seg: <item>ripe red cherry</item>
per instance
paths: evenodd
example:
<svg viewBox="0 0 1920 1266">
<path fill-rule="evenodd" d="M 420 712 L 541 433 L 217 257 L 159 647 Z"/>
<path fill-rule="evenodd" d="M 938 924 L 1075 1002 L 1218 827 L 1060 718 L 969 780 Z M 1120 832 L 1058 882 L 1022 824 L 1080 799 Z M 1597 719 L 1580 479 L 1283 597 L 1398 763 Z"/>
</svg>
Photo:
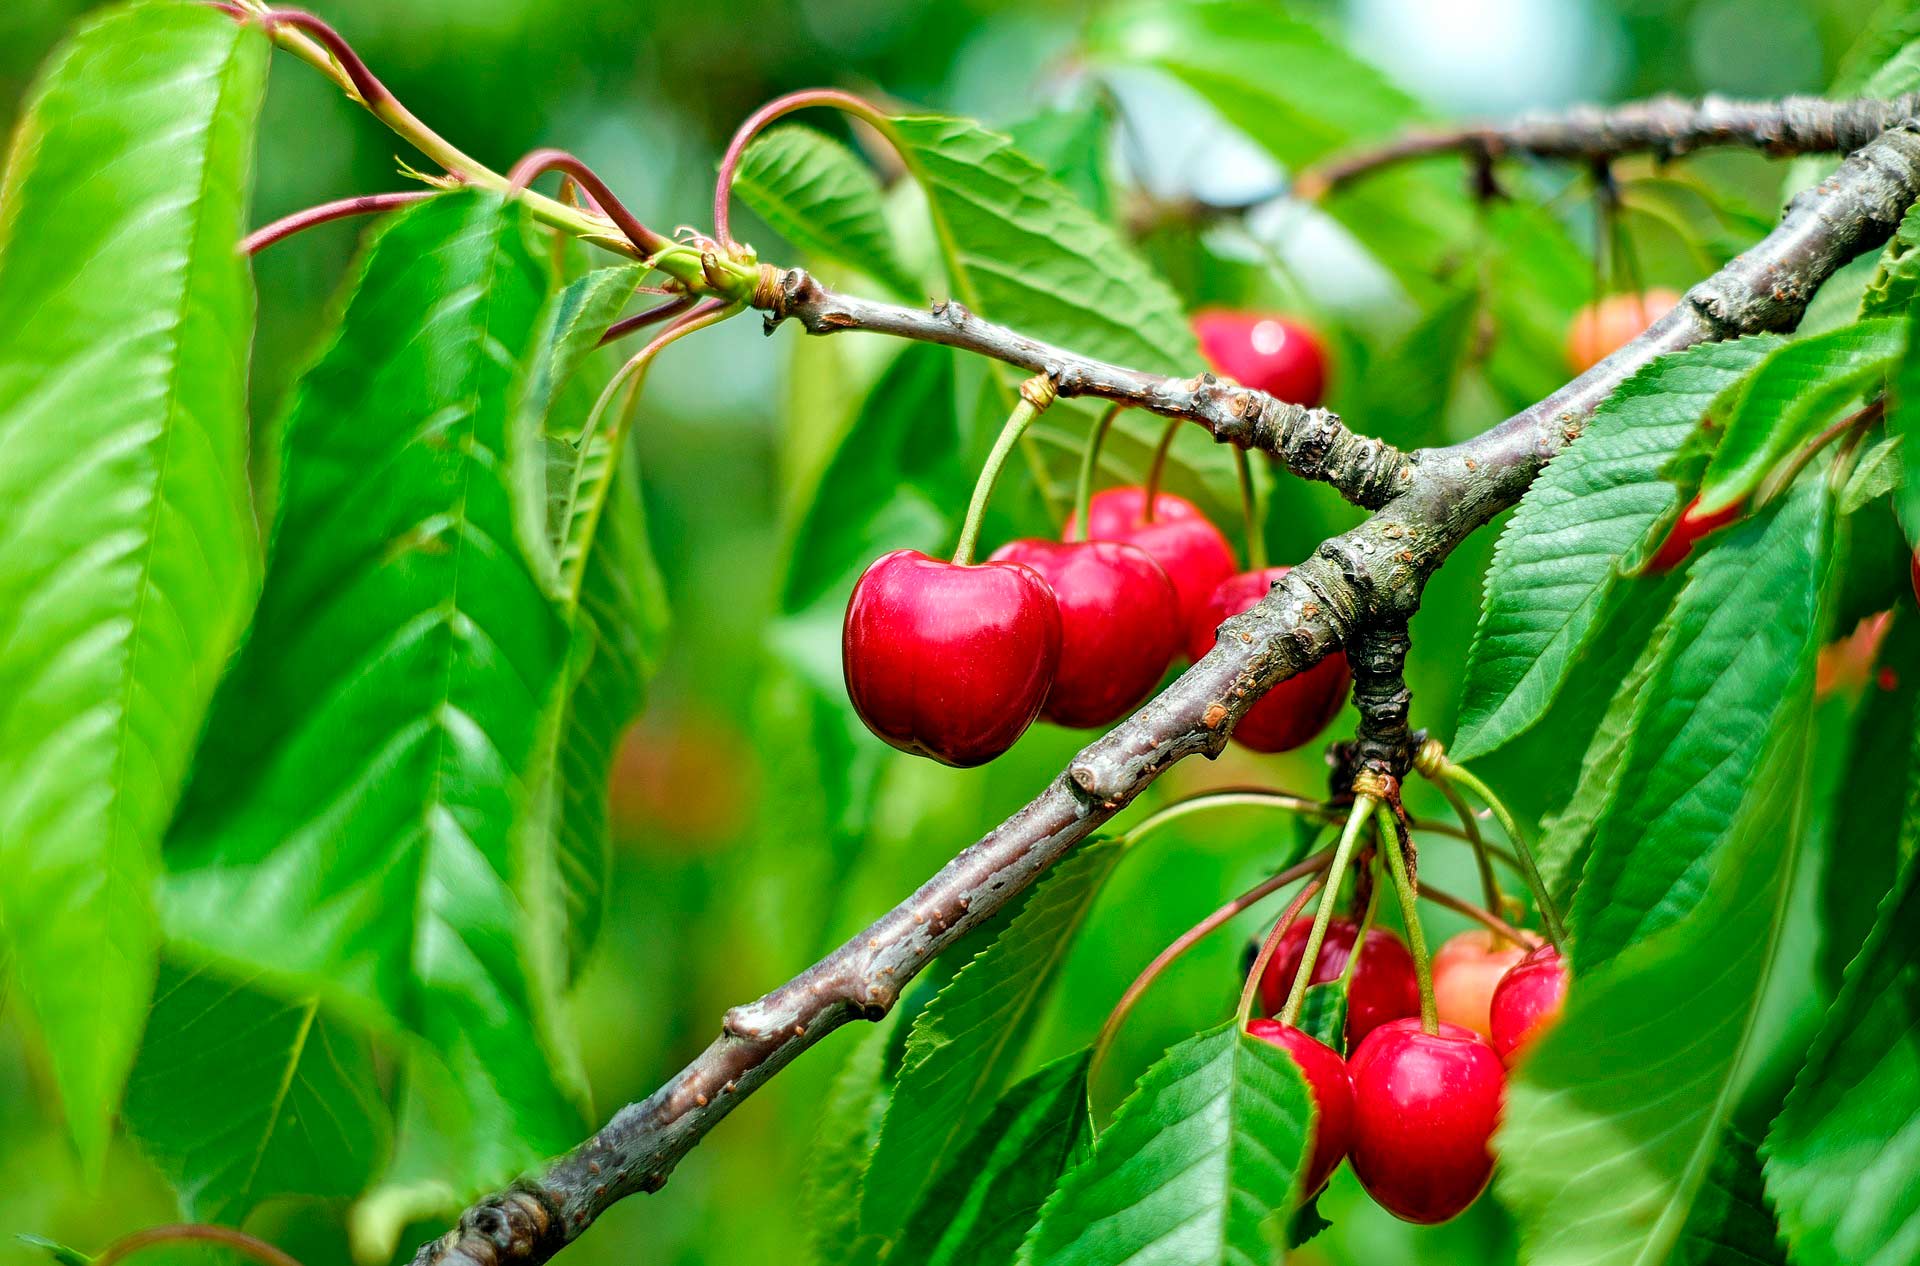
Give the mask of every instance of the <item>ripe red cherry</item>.
<svg viewBox="0 0 1920 1266">
<path fill-rule="evenodd" d="M 1492 996 L 1504 976 L 1527 955 L 1528 949 L 1482 928 L 1459 933 L 1444 943 L 1432 959 L 1432 976 L 1438 1019 L 1476 1032 L 1485 1037 L 1490 1036 L 1490 1010 Z"/>
<path fill-rule="evenodd" d="M 1490 1010 L 1491 1041 L 1500 1058 L 1510 1066 L 1523 1054 L 1527 1046 L 1556 1022 L 1563 1006 L 1567 985 L 1567 970 L 1560 952 L 1551 945 L 1544 945 L 1531 952 L 1503 978 L 1493 995 Z"/>
<path fill-rule="evenodd" d="M 1662 574 L 1671 571 L 1683 562 L 1700 539 L 1737 519 L 1743 509 L 1740 503 L 1706 514 L 1698 513 L 1699 498 L 1695 497 L 1672 527 L 1668 536 L 1645 566 L 1648 574 Z"/>
<path fill-rule="evenodd" d="M 1023 564 L 1039 574 L 1053 591 L 1060 611 L 1062 635 L 1059 664 L 1041 713 L 1056 724 L 1072 727 L 1104 726 L 1134 708 L 1159 680 L 1181 644 L 1177 592 L 1163 569 L 1138 547 L 1115 541 L 1060 542 L 1030 539 L 1013 541 L 992 554 L 992 560 Z"/>
<path fill-rule="evenodd" d="M 1318 1193 L 1349 1150 L 1352 1129 L 1353 1099 L 1346 1063 L 1336 1051 L 1298 1028 L 1264 1017 L 1249 1020 L 1246 1032 L 1285 1051 L 1301 1071 L 1316 1107 L 1312 1149 L 1303 1190 L 1303 1198 Z"/>
<path fill-rule="evenodd" d="M 1351 1159 L 1354 1172 L 1374 1200 L 1400 1219 L 1421 1224 L 1441 1223 L 1467 1209 L 1486 1187 L 1494 1164 L 1489 1144 L 1498 1123 L 1505 1086 L 1504 1066 L 1483 1037 L 1460 1026 L 1441 1023 L 1438 1034 L 1424 1034 L 1417 1019 L 1400 1019 L 1379 1027 L 1359 1046 L 1349 1064 L 1355 1107 Z"/>
<path fill-rule="evenodd" d="M 1234 739 L 1256 752 L 1273 753 L 1288 751 L 1308 743 L 1336 717 L 1346 700 L 1352 679 L 1345 653 L 1336 650 L 1311 668 L 1277 685 L 1247 711 L 1232 734 Z M 1217 628 L 1224 620 L 1254 607 L 1291 568 L 1281 566 L 1232 576 L 1219 585 L 1188 627 L 1188 654 L 1196 661 L 1215 645 Z"/>
<path fill-rule="evenodd" d="M 1131 544 L 1148 554 L 1167 573 L 1179 596 L 1181 627 L 1186 628 L 1219 583 L 1234 573 L 1236 565 L 1233 549 L 1222 534 L 1191 501 L 1163 491 L 1155 496 L 1153 521 L 1145 519 L 1146 493 L 1138 485 L 1105 489 L 1091 497 L 1088 517 L 1090 538 Z M 1076 517 L 1070 515 L 1062 536 L 1071 541 L 1079 536 Z"/>
<path fill-rule="evenodd" d="M 1191 322 L 1203 355 L 1219 374 L 1284 401 L 1316 408 L 1324 399 L 1327 376 L 1327 359 L 1318 334 L 1303 324 L 1277 315 L 1213 309 L 1196 313 Z"/>
<path fill-rule="evenodd" d="M 1682 295 L 1670 289 L 1654 288 L 1644 292 L 1612 295 L 1585 306 L 1575 316 L 1568 330 L 1567 353 L 1570 366 L 1576 373 L 1583 372 L 1644 332 L 1652 323 L 1679 303 Z"/>
<path fill-rule="evenodd" d="M 1910 566 L 1910 578 L 1917 602 L 1920 602 L 1920 551 L 1916 551 L 1912 558 Z"/>
<path fill-rule="evenodd" d="M 1346 1033 L 1349 1050 L 1375 1028 L 1389 1021 L 1418 1013 L 1418 987 L 1412 957 L 1404 943 L 1391 930 L 1370 927 L 1349 987 Z M 1276 1013 L 1285 1001 L 1304 955 L 1312 919 L 1299 918 L 1285 930 L 1261 980 L 1261 997 L 1266 1010 Z M 1310 982 L 1318 984 L 1337 980 L 1345 970 L 1359 928 L 1352 919 L 1334 918 L 1328 926 Z"/>
<path fill-rule="evenodd" d="M 1008 750 L 1038 715 L 1059 664 L 1062 622 L 1054 595 L 1038 574 L 1023 565 L 1001 562 L 963 566 L 906 549 L 886 554 L 870 565 L 855 585 L 843 627 L 843 667 L 848 692 L 857 713 L 875 734 L 897 748 L 961 767 L 982 764 Z"/>
</svg>

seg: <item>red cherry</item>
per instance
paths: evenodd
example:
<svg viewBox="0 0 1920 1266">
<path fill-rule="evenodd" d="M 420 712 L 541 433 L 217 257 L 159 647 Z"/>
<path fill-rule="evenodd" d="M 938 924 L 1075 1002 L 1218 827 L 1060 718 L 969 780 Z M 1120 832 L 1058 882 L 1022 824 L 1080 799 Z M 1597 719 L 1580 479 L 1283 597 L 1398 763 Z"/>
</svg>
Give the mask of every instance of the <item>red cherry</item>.
<svg viewBox="0 0 1920 1266">
<path fill-rule="evenodd" d="M 1680 302 L 1681 294 L 1670 289 L 1654 288 L 1639 294 L 1616 294 L 1585 306 L 1575 315 L 1568 332 L 1567 353 L 1570 366 L 1577 373 L 1583 372 L 1638 336 Z"/>
<path fill-rule="evenodd" d="M 1568 980 L 1566 967 L 1560 952 L 1552 945 L 1541 945 L 1508 972 L 1494 992 L 1490 1008 L 1491 1043 L 1504 1062 L 1511 1066 L 1524 1052 L 1528 1045 L 1556 1022 L 1563 1006 Z"/>
<path fill-rule="evenodd" d="M 1662 574 L 1671 571 L 1686 559 L 1697 541 L 1738 518 L 1743 507 L 1738 503 L 1707 514 L 1698 513 L 1699 498 L 1696 496 L 1672 527 L 1666 539 L 1644 567 L 1648 574 Z"/>
<path fill-rule="evenodd" d="M 1058 724 L 1071 727 L 1104 726 L 1133 709 L 1158 682 L 1179 647 L 1178 594 L 1164 570 L 1140 548 L 1116 541 L 1059 542 L 1031 539 L 1013 541 L 992 554 L 992 560 L 1023 564 L 1039 574 L 1053 591 L 1060 611 L 1062 635 L 1059 665 L 1042 714 Z"/>
<path fill-rule="evenodd" d="M 1350 1050 L 1378 1025 L 1419 1012 L 1418 986 L 1412 957 L 1404 943 L 1391 930 L 1370 927 L 1350 984 L 1346 1032 Z M 1285 1001 L 1304 955 L 1312 919 L 1299 918 L 1285 930 L 1261 980 L 1261 995 L 1266 1011 L 1277 1012 Z M 1345 970 L 1359 928 L 1352 919 L 1336 918 L 1329 923 L 1310 983 L 1325 983 L 1338 979 Z"/>
<path fill-rule="evenodd" d="M 1357 1049 L 1349 1065 L 1355 1108 L 1351 1160 L 1355 1174 L 1375 1201 L 1402 1220 L 1423 1224 L 1443 1223 L 1468 1208 L 1486 1187 L 1494 1164 L 1489 1143 L 1498 1123 L 1505 1086 L 1503 1065 L 1482 1036 L 1460 1026 L 1441 1023 L 1438 1034 L 1424 1034 L 1418 1019 L 1400 1019 L 1377 1028 Z"/>
<path fill-rule="evenodd" d="M 1920 551 L 1915 551 L 1910 564 L 1910 576 L 1913 589 L 1916 597 L 1916 601 L 1920 601 Z"/>
<path fill-rule="evenodd" d="M 1310 741 L 1336 717 L 1346 700 L 1352 679 L 1345 654 L 1337 650 L 1306 671 L 1277 685 L 1249 709 L 1233 732 L 1233 738 L 1254 751 L 1272 753 L 1292 750 Z M 1227 619 L 1254 607 L 1291 568 L 1281 566 L 1232 576 L 1218 586 L 1188 628 L 1188 654 L 1196 661 L 1215 645 L 1217 627 Z"/>
<path fill-rule="evenodd" d="M 1279 315 L 1212 309 L 1195 314 L 1191 323 L 1203 355 L 1218 374 L 1284 401 L 1315 408 L 1324 400 L 1327 376 L 1327 359 L 1319 336 L 1307 326 Z"/>
<path fill-rule="evenodd" d="M 1438 1019 L 1475 1031 L 1485 1038 L 1490 1035 L 1490 1009 L 1493 993 L 1511 968 L 1525 958 L 1528 949 L 1482 928 L 1459 933 L 1443 944 L 1432 958 L 1432 976 Z"/>
<path fill-rule="evenodd" d="M 875 734 L 897 748 L 961 767 L 982 764 L 1006 751 L 1035 720 L 1053 680 L 1060 656 L 1061 620 L 1054 594 L 1036 572 L 1015 563 L 957 564 L 906 549 L 884 555 L 868 567 L 855 585 L 843 627 L 843 668 L 848 692 L 857 713 Z"/>
<path fill-rule="evenodd" d="M 1285 1051 L 1300 1070 L 1308 1086 L 1315 1108 L 1312 1149 L 1303 1191 L 1305 1198 L 1319 1192 L 1348 1151 L 1352 1132 L 1353 1100 L 1346 1062 L 1333 1049 L 1298 1028 L 1271 1019 L 1256 1018 L 1249 1021 L 1246 1032 Z"/>
<path fill-rule="evenodd" d="M 1223 534 L 1188 500 L 1166 492 L 1157 493 L 1154 503 L 1155 517 L 1150 523 L 1145 519 L 1146 495 L 1144 489 L 1134 485 L 1103 490 L 1091 496 L 1088 517 L 1090 538 L 1128 543 L 1144 551 L 1168 574 L 1178 594 L 1181 625 L 1185 629 L 1220 582 L 1233 574 L 1236 566 L 1234 551 Z M 1071 541 L 1079 536 L 1075 516 L 1070 516 L 1062 537 Z"/>
</svg>

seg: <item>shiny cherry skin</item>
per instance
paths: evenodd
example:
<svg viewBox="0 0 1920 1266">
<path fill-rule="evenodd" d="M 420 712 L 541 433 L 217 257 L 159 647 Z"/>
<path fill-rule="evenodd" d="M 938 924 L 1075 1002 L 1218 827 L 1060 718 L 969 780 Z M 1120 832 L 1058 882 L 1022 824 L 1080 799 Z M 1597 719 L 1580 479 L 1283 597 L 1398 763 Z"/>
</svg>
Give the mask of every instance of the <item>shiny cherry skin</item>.
<svg viewBox="0 0 1920 1266">
<path fill-rule="evenodd" d="M 1473 1030 L 1484 1037 L 1490 1036 L 1490 1010 L 1492 995 L 1509 970 L 1526 956 L 1528 949 L 1486 929 L 1470 929 L 1448 939 L 1433 956 L 1431 964 L 1435 1000 L 1439 1020 Z"/>
<path fill-rule="evenodd" d="M 1372 1032 L 1348 1061 L 1355 1108 L 1350 1158 L 1356 1176 L 1374 1200 L 1398 1218 L 1421 1225 L 1445 1222 L 1465 1210 L 1485 1190 L 1494 1165 L 1490 1142 L 1499 1120 L 1506 1080 L 1503 1065 L 1485 1039 L 1467 1028 L 1441 1023 L 1437 1034 L 1424 1034 L 1417 1018 L 1391 1021 Z"/>
<path fill-rule="evenodd" d="M 1140 548 L 1116 541 L 1059 542 L 1027 538 L 1008 543 L 992 555 L 992 560 L 1024 564 L 1042 577 L 1054 593 L 1060 613 L 1062 634 L 1059 664 L 1041 714 L 1049 720 L 1067 727 L 1105 726 L 1133 709 L 1159 681 L 1181 644 L 1177 592 L 1164 570 Z"/>
<path fill-rule="evenodd" d="M 1405 944 L 1391 930 L 1370 927 L 1350 984 L 1346 1033 L 1349 1051 L 1375 1028 L 1389 1021 L 1417 1014 L 1420 1005 L 1413 959 Z M 1261 997 L 1266 1011 L 1277 1012 L 1284 1003 L 1303 958 L 1313 919 L 1302 917 L 1287 928 L 1261 980 Z M 1329 925 L 1310 981 L 1316 984 L 1337 980 L 1344 971 L 1359 927 L 1352 919 L 1334 918 Z"/>
<path fill-rule="evenodd" d="M 1318 1193 L 1348 1152 L 1352 1133 L 1353 1099 L 1346 1061 L 1333 1049 L 1298 1028 L 1265 1018 L 1254 1018 L 1248 1022 L 1246 1032 L 1283 1050 L 1301 1071 L 1313 1100 L 1315 1111 L 1313 1143 L 1303 1190 L 1305 1198 Z"/>
<path fill-rule="evenodd" d="M 1568 330 L 1567 351 L 1569 366 L 1577 373 L 1583 372 L 1635 338 L 1679 303 L 1682 295 L 1670 289 L 1654 288 L 1641 293 L 1615 294 L 1585 306 L 1575 316 Z"/>
<path fill-rule="evenodd" d="M 1670 572 L 1684 562 L 1698 541 L 1740 517 L 1743 507 L 1741 502 L 1707 514 L 1699 513 L 1699 499 L 1696 495 L 1670 529 L 1667 537 L 1645 566 L 1646 573 L 1656 575 Z"/>
<path fill-rule="evenodd" d="M 1231 737 L 1256 752 L 1274 753 L 1292 750 L 1312 740 L 1338 715 L 1347 698 L 1352 678 L 1344 652 L 1336 650 L 1311 668 L 1275 686 L 1245 713 Z M 1188 654 L 1196 661 L 1215 645 L 1217 627 L 1224 621 L 1255 606 L 1291 568 L 1279 566 L 1232 576 L 1219 585 L 1188 628 Z"/>
<path fill-rule="evenodd" d="M 1327 357 L 1319 335 L 1303 323 L 1279 315 L 1210 308 L 1195 315 L 1191 323 L 1203 356 L 1220 375 L 1290 403 L 1316 408 L 1324 398 L 1328 376 Z"/>
<path fill-rule="evenodd" d="M 1142 550 L 1159 564 L 1173 583 L 1179 597 L 1181 628 L 1187 628 L 1217 586 L 1237 569 L 1234 552 L 1226 538 L 1191 501 L 1163 491 L 1155 496 L 1153 521 L 1146 521 L 1146 491 L 1136 485 L 1103 490 L 1091 496 L 1088 517 L 1090 538 L 1128 543 Z M 1073 540 L 1079 537 L 1076 516 L 1069 517 L 1062 539 Z"/>
<path fill-rule="evenodd" d="M 1528 1046 L 1557 1021 L 1563 1007 L 1568 981 L 1566 965 L 1558 949 L 1545 944 L 1531 952 L 1504 977 L 1495 991 L 1490 1006 L 1490 1036 L 1494 1049 L 1509 1067 L 1523 1055 Z"/>
<path fill-rule="evenodd" d="M 964 566 L 902 549 L 883 556 L 868 567 L 854 587 L 843 627 L 843 669 L 848 692 L 857 714 L 876 735 L 899 749 L 962 767 L 979 765 L 1007 751 L 1038 715 L 1058 667 L 1062 636 L 1059 607 L 1047 583 L 1032 569 L 1007 561 Z"/>
</svg>

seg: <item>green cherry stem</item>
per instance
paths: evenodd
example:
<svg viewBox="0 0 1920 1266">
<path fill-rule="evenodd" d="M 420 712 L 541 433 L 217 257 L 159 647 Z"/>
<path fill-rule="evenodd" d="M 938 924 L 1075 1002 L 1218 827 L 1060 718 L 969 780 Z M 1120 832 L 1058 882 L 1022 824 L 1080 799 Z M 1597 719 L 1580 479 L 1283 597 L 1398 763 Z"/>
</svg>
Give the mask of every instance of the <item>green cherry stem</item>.
<svg viewBox="0 0 1920 1266">
<path fill-rule="evenodd" d="M 1401 836 L 1399 820 L 1384 802 L 1376 802 L 1382 835 L 1382 847 L 1399 901 L 1410 948 L 1414 961 L 1419 994 L 1422 1030 L 1430 1035 L 1438 1033 L 1437 1011 L 1434 999 L 1431 964 L 1417 908 L 1416 894 L 1407 866 L 1405 854 L 1406 840 Z"/>
<path fill-rule="evenodd" d="M 1549 942 L 1558 948 L 1566 937 L 1564 925 L 1539 870 L 1536 859 L 1512 815 L 1487 785 L 1463 766 L 1442 758 L 1439 768 L 1442 777 L 1463 786 L 1488 806 L 1507 834 L 1513 847 L 1534 900 L 1540 911 Z"/>
<path fill-rule="evenodd" d="M 1263 571 L 1267 565 L 1267 555 L 1258 501 L 1254 484 L 1251 461 L 1246 450 L 1236 445 L 1234 449 L 1243 514 L 1246 553 L 1250 571 Z"/>
<path fill-rule="evenodd" d="M 1182 419 L 1173 419 L 1167 425 L 1151 459 L 1144 484 L 1145 502 L 1142 514 L 1145 522 L 1154 522 L 1156 515 L 1156 506 L 1165 467 L 1169 458 L 1171 446 L 1183 423 Z"/>
<path fill-rule="evenodd" d="M 1497 912 L 1503 909 L 1503 900 L 1489 850 L 1476 818 L 1468 804 L 1451 782 L 1437 779 L 1434 784 L 1451 806 L 1461 822 L 1476 859 L 1487 911 Z"/>
<path fill-rule="evenodd" d="M 985 512 L 995 485 L 1008 458 L 1030 424 L 1054 401 L 1055 389 L 1049 377 L 1043 374 L 1029 378 L 1020 385 L 1019 400 L 986 459 L 976 483 L 952 561 L 958 565 L 969 565 L 973 562 Z"/>
<path fill-rule="evenodd" d="M 1279 1018 L 1283 1024 L 1296 1024 L 1337 900 L 1339 890 L 1356 843 L 1379 801 L 1365 794 L 1356 797 L 1337 845 L 1313 924 L 1309 932 L 1302 960 Z M 1281 923 L 1269 937 L 1243 991 L 1239 1015 L 1243 1027 L 1251 1011 L 1252 997 L 1285 928 Z"/>
<path fill-rule="evenodd" d="M 1077 539 L 1084 542 L 1090 539 L 1090 503 L 1100 455 L 1107 434 L 1114 420 L 1124 406 L 1116 403 L 1103 410 L 1089 434 L 1079 471 L 1075 497 L 1075 509 L 1077 516 Z"/>
<path fill-rule="evenodd" d="M 1329 807 L 1320 802 L 1283 792 L 1260 789 L 1225 789 L 1196 795 L 1171 803 L 1145 818 L 1124 833 L 1123 837 L 1130 845 L 1189 814 L 1231 807 L 1268 807 L 1325 820 Z"/>
</svg>

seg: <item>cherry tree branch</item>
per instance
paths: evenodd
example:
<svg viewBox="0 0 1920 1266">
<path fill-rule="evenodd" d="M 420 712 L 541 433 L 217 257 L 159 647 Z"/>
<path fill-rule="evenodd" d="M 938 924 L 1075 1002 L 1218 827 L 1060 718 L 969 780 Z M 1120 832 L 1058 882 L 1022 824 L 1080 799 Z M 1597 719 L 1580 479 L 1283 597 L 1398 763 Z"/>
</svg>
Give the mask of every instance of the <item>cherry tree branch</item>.
<svg viewBox="0 0 1920 1266">
<path fill-rule="evenodd" d="M 960 853 L 911 896 L 833 952 L 766 996 L 727 1012 L 720 1034 L 673 1079 L 643 1101 L 628 1105 L 581 1147 L 464 1213 L 455 1229 L 419 1250 L 415 1266 L 525 1266 L 546 1261 L 620 1198 L 661 1187 L 679 1160 L 740 1102 L 822 1038 L 851 1019 L 880 1019 L 933 956 L 997 911 L 1045 869 L 1133 800 L 1168 766 L 1192 754 L 1218 754 L 1241 715 L 1267 690 L 1368 630 L 1400 628 L 1417 607 L 1426 579 L 1465 537 L 1517 500 L 1545 464 L 1578 436 L 1595 407 L 1644 363 L 1689 345 L 1796 325 L 1811 294 L 1845 262 L 1884 243 L 1920 190 L 1920 130 L 1902 123 L 1848 158 L 1832 178 L 1794 199 L 1778 229 L 1690 292 L 1679 306 L 1635 340 L 1547 398 L 1463 444 L 1406 455 L 1400 485 L 1364 523 L 1324 543 L 1251 610 L 1226 622 L 1215 648 L 1140 711 L 1088 746 L 1028 804 Z M 1151 377 L 1080 361 L 998 328 L 963 334 L 971 317 L 837 306 L 821 299 L 821 330 L 863 328 L 977 350 L 1032 370 L 1055 372 L 1094 395 L 1132 382 L 1146 393 Z M 807 288 L 797 280 L 784 314 L 805 317 Z M 832 310 L 858 313 L 849 323 L 825 319 Z"/>
<path fill-rule="evenodd" d="M 1669 95 L 1611 107 L 1579 106 L 1563 112 L 1529 115 L 1505 122 L 1411 131 L 1378 147 L 1340 157 L 1301 173 L 1294 190 L 1300 198 L 1315 199 L 1365 175 L 1405 161 L 1456 151 L 1489 161 L 1510 155 L 1598 162 L 1633 153 L 1652 153 L 1665 160 L 1709 147 L 1747 147 L 1775 156 L 1848 152 L 1865 145 L 1887 129 L 1920 113 L 1920 92 L 1888 100 L 1864 99 L 1837 101 L 1797 95 L 1770 101 L 1738 101 L 1712 95 L 1695 101 Z"/>
</svg>

